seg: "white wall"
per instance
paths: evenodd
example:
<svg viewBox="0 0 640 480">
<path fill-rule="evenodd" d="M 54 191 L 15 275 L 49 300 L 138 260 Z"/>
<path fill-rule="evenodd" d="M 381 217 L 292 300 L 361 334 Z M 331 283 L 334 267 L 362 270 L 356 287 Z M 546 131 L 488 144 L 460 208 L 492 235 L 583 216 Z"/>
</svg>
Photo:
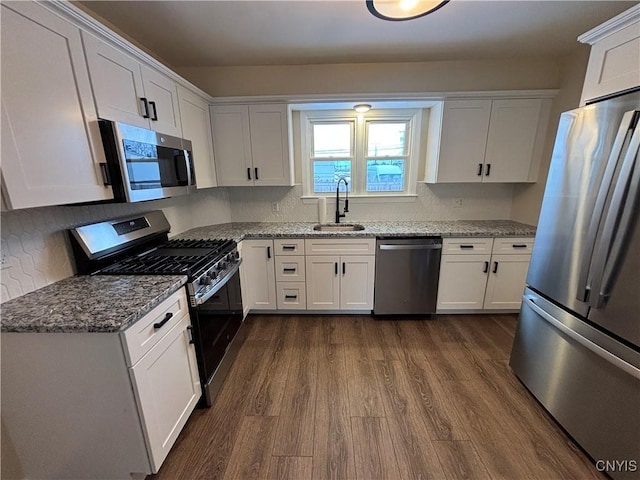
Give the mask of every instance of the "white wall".
<svg viewBox="0 0 640 480">
<path fill-rule="evenodd" d="M 197 226 L 229 222 L 231 218 L 227 192 L 223 189 L 208 189 L 193 195 L 155 201 L 130 204 L 111 204 L 80 206 L 64 206 L 27 209 L 0 213 L 1 230 L 0 234 L 1 240 L 0 248 L 3 258 L 3 266 L 0 272 L 0 301 L 4 302 L 65 278 L 74 274 L 73 263 L 70 247 L 67 236 L 67 229 L 80 225 L 162 208 L 172 227 L 171 236 Z"/>
<path fill-rule="evenodd" d="M 551 116 L 537 182 L 533 184 L 515 185 L 512 207 L 511 219 L 530 224 L 537 224 L 552 153 L 560 114 L 565 111 L 577 108 L 579 104 L 588 60 L 589 49 L 585 49 L 566 59 L 562 67 L 562 82 L 557 96 L 552 107 Z"/>
<path fill-rule="evenodd" d="M 177 72 L 213 96 L 295 95 L 318 94 L 348 94 L 425 92 L 535 89 L 558 88 L 561 82 L 561 58 L 543 57 L 500 60 L 421 62 L 409 63 L 355 64 L 225 67 L 178 67 Z"/>
</svg>

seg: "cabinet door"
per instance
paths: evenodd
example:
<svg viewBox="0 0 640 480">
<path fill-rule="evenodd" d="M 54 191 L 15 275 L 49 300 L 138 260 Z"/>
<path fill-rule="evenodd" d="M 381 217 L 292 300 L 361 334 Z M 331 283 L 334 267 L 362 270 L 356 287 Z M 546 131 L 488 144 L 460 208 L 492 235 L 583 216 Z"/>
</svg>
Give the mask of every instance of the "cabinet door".
<svg viewBox="0 0 640 480">
<path fill-rule="evenodd" d="M 131 377 L 139 404 L 139 408 L 147 442 L 149 447 L 153 473 L 157 472 L 199 399 L 201 395 L 201 391 L 194 347 L 190 342 L 190 333 L 187 328 L 190 324 L 189 316 L 185 315 L 181 321 L 130 370 Z"/>
<path fill-rule="evenodd" d="M 96 104 L 100 118 L 122 122 L 144 128 L 150 128 L 149 119 L 144 117 L 144 106 L 141 100 L 145 95 L 139 62 L 118 49 L 83 31 L 82 35 Z"/>
<path fill-rule="evenodd" d="M 238 106 L 212 106 L 210 110 L 211 114 L 214 153 L 215 155 L 218 186 L 248 186 L 253 185 L 255 172 L 253 171 L 248 108 L 245 104 Z"/>
<path fill-rule="evenodd" d="M 306 256 L 306 277 L 307 299 L 307 308 L 310 310 L 338 310 L 340 307 L 340 256 Z"/>
<path fill-rule="evenodd" d="M 273 245 L 273 240 L 244 240 L 242 247 L 242 255 L 243 261 L 241 265 L 244 275 L 246 283 L 247 298 L 250 308 L 265 310 L 276 309 L 275 268 Z"/>
<path fill-rule="evenodd" d="M 2 165 L 3 191 L 11 208 L 25 208 L 112 199 L 112 188 L 104 186 L 98 162 L 105 161 L 79 29 L 34 2 L 12 2 L 10 8 L 3 2 L 1 18 L 1 43 Z"/>
<path fill-rule="evenodd" d="M 484 160 L 491 109 L 491 100 L 454 100 L 445 102 L 443 113 L 441 141 L 438 164 L 437 183 L 454 182 L 482 182 Z"/>
<path fill-rule="evenodd" d="M 291 169 L 289 155 L 287 108 L 283 103 L 274 105 L 249 105 L 251 148 L 255 179 L 255 185 L 270 186 L 291 185 Z"/>
<path fill-rule="evenodd" d="M 145 95 L 149 102 L 150 128 L 153 130 L 178 137 L 182 136 L 179 112 L 177 90 L 177 84 L 170 78 L 161 73 L 146 66 L 141 65 Z"/>
<path fill-rule="evenodd" d="M 485 169 L 483 183 L 527 182 L 536 140 L 538 125 L 542 104 L 542 99 L 510 99 L 508 100 L 493 100 L 490 120 L 485 159 Z"/>
<path fill-rule="evenodd" d="M 182 137 L 192 142 L 192 153 L 196 176 L 197 188 L 217 187 L 216 173 L 214 163 L 210 116 L 208 103 L 202 98 L 179 85 L 178 94 L 182 132 Z"/>
<path fill-rule="evenodd" d="M 637 21 L 621 29 L 602 36 L 596 43 L 592 44 L 589 62 L 587 67 L 581 100 L 581 106 L 588 100 L 625 90 L 631 88 L 640 86 L 640 25 Z"/>
<path fill-rule="evenodd" d="M 371 310 L 373 306 L 375 256 L 343 256 L 340 258 L 341 264 L 340 310 Z"/>
<path fill-rule="evenodd" d="M 482 309 L 484 301 L 490 257 L 490 255 L 442 255 L 438 291 L 437 310 L 465 310 Z"/>
<path fill-rule="evenodd" d="M 502 309 L 517 310 L 520 308 L 530 259 L 530 255 L 510 255 L 493 255 L 491 259 L 491 266 L 489 275 L 484 303 L 484 309 Z"/>
</svg>

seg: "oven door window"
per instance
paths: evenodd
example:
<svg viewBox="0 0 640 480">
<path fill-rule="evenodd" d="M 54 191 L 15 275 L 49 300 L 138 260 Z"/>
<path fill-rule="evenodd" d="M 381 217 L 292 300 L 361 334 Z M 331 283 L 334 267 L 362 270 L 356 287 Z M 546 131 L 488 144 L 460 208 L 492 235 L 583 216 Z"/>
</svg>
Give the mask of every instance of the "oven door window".
<svg viewBox="0 0 640 480">
<path fill-rule="evenodd" d="M 184 150 L 164 147 L 125 139 L 123 142 L 130 187 L 133 190 L 155 189 L 168 187 L 185 186 L 189 185 L 189 174 Z"/>
</svg>

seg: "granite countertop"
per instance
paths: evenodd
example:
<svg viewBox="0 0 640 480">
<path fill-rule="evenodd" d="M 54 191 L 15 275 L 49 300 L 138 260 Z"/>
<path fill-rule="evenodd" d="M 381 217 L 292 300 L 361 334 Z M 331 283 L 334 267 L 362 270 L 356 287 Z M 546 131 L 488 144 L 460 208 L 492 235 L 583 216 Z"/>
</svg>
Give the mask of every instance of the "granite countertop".
<svg viewBox="0 0 640 480">
<path fill-rule="evenodd" d="M 1 332 L 65 333 L 117 332 L 125 329 L 138 320 L 186 283 L 187 277 L 175 275 L 119 276 L 99 275 L 95 276 L 73 276 L 1 304 Z"/>
<path fill-rule="evenodd" d="M 453 221 L 400 221 L 378 222 L 358 222 L 366 228 L 360 231 L 348 232 L 321 232 L 313 230 L 314 222 L 268 223 L 249 222 L 245 223 L 229 223 L 195 228 L 180 234 L 174 238 L 195 239 L 217 239 L 226 238 L 238 241 L 247 238 L 307 237 L 312 238 L 361 237 L 404 236 L 408 237 L 431 236 L 454 237 L 503 237 L 534 236 L 536 232 L 536 227 L 521 223 L 508 220 L 457 220 Z"/>
<path fill-rule="evenodd" d="M 118 332 L 124 330 L 185 284 L 187 276 L 152 275 L 146 276 L 117 276 L 97 275 L 71 277 L 1 304 L 1 332 L 86 332 Z M 431 221 L 361 222 L 365 230 L 352 232 L 319 232 L 313 230 L 314 222 L 267 223 L 231 223 L 194 228 L 174 237 L 197 239 L 219 239 L 226 238 L 238 241 L 247 238 L 313 238 L 405 236 L 482 237 L 535 236 L 535 227 L 507 220 L 458 220 L 454 221 Z"/>
</svg>

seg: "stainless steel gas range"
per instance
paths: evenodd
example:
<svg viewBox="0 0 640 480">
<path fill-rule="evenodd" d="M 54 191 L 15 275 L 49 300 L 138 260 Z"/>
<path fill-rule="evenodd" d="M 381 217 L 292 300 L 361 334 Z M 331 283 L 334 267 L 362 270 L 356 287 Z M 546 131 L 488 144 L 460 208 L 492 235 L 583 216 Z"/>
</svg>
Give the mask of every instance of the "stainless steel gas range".
<svg viewBox="0 0 640 480">
<path fill-rule="evenodd" d="M 170 226 L 162 211 L 153 211 L 148 213 L 81 226 L 70 230 L 70 237 L 78 274 L 98 275 L 186 275 L 193 337 L 192 341 L 195 345 L 203 393 L 200 404 L 210 406 L 227 374 L 242 343 L 243 308 L 238 270 L 241 262 L 235 241 L 226 239 L 216 240 L 201 239 L 168 240 Z"/>
</svg>

